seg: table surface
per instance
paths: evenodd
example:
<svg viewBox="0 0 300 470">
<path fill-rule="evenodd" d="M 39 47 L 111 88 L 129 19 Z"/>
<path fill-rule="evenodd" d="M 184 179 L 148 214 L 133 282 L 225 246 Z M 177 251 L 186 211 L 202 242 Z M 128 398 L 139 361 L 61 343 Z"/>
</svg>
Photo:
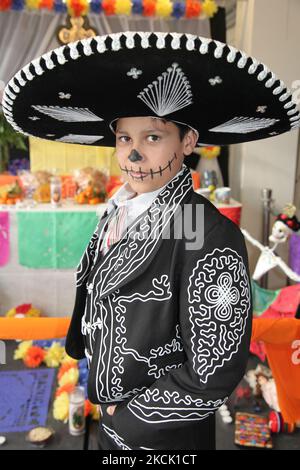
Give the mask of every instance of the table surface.
<svg viewBox="0 0 300 470">
<path fill-rule="evenodd" d="M 56 381 L 54 378 L 54 383 L 50 401 L 46 425 L 51 426 L 55 431 L 54 439 L 42 450 L 82 450 L 84 443 L 84 436 L 70 436 L 68 429 L 68 425 L 54 419 L 52 415 L 54 394 L 56 389 Z M 234 444 L 234 424 L 224 424 L 218 412 L 216 418 L 216 436 L 217 450 L 258 450 L 238 446 Z M 290 434 L 284 433 L 272 436 L 273 444 L 275 450 L 299 450 L 300 446 L 300 429 L 297 429 L 294 433 Z M 39 448 L 32 445 L 25 440 L 26 432 L 10 433 L 3 434 L 8 439 L 0 450 L 31 450 Z M 22 360 L 13 360 L 13 353 L 18 344 L 14 341 L 6 341 L 6 365 L 0 365 L 0 374 L 2 370 L 25 370 Z M 91 420 L 89 431 L 89 439 L 88 450 L 97 450 L 97 434 L 98 422 Z M 251 407 L 251 403 L 247 404 L 243 403 L 241 407 L 234 409 L 233 404 L 233 396 L 231 396 L 227 404 L 230 411 L 233 416 L 236 411 L 250 412 L 254 412 Z M 249 360 L 247 369 L 254 369 L 259 362 L 258 358 L 251 355 Z M 268 412 L 267 408 L 262 411 Z"/>
<path fill-rule="evenodd" d="M 43 449 L 44 450 L 82 450 L 84 445 L 84 435 L 78 436 L 73 436 L 69 434 L 68 423 L 64 423 L 53 418 L 53 406 L 54 396 L 57 386 L 56 374 L 55 374 L 49 407 L 46 425 L 51 427 L 55 430 L 55 435 Z M 37 450 L 42 448 L 33 445 L 25 440 L 28 431 L 24 432 L 0 433 L 6 437 L 6 442 L 0 449 L 1 450 Z M 16 341 L 6 341 L 6 365 L 0 365 L 0 371 L 21 370 L 27 369 L 24 365 L 22 360 L 13 360 L 13 354 L 17 346 Z M 94 421 L 91 421 L 89 429 L 89 450 L 97 449 L 97 430 L 98 422 Z"/>
<path fill-rule="evenodd" d="M 16 205 L 0 204 L 0 212 L 10 212 L 14 213 L 19 212 L 68 212 L 95 212 L 101 216 L 104 212 L 107 207 L 108 207 L 108 203 L 90 204 L 80 204 L 76 203 L 72 198 L 71 200 L 63 199 L 61 205 L 56 206 L 49 203 L 33 203 L 35 204 L 26 203 L 23 205 L 14 204 Z"/>
</svg>

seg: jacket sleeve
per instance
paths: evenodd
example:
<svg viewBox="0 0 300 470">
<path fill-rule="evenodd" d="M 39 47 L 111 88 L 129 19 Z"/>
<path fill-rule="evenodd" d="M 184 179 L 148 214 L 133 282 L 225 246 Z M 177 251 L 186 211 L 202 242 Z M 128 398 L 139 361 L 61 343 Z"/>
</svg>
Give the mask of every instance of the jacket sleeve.
<svg viewBox="0 0 300 470">
<path fill-rule="evenodd" d="M 75 272 L 76 290 L 75 301 L 70 326 L 67 335 L 65 347 L 67 354 L 75 359 L 81 359 L 85 358 L 85 352 L 84 339 L 81 330 L 81 321 L 85 308 L 87 289 L 86 283 L 96 254 L 96 250 L 99 239 L 99 226 L 103 219 L 107 216 L 107 212 L 105 212 L 96 227 L 89 241 L 77 267 Z"/>
<path fill-rule="evenodd" d="M 163 442 L 172 442 L 172 433 L 179 435 L 199 421 L 207 420 L 224 403 L 243 377 L 248 358 L 251 335 L 252 315 L 252 299 L 247 254 L 244 237 L 238 227 L 223 215 L 205 237 L 202 249 L 185 251 L 180 279 L 179 314 L 179 322 L 183 347 L 186 354 L 186 360 L 179 368 L 170 370 L 156 380 L 152 385 L 133 397 L 117 405 L 111 421 L 114 432 L 130 446 L 137 448 L 147 444 L 147 448 L 162 449 Z"/>
</svg>

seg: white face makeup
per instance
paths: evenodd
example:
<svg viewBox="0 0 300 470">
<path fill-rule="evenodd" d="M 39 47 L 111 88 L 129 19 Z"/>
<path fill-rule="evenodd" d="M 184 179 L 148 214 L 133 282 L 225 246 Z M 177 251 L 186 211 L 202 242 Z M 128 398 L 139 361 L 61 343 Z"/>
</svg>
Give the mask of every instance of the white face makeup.
<svg viewBox="0 0 300 470">
<path fill-rule="evenodd" d="M 116 126 L 116 154 L 121 171 L 124 178 L 130 185 L 133 190 L 139 194 L 156 190 L 168 183 L 176 174 L 181 168 L 185 155 L 189 155 L 193 150 L 197 142 L 197 136 L 192 130 L 187 133 L 181 143 L 179 135 L 179 130 L 175 124 L 171 122 L 165 122 L 158 118 L 148 117 L 130 117 L 118 119 Z"/>
</svg>

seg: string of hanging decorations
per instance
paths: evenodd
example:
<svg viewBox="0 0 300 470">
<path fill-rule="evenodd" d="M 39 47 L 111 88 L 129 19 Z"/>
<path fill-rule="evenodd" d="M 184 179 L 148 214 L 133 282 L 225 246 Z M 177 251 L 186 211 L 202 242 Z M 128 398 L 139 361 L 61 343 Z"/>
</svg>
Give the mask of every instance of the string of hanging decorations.
<svg viewBox="0 0 300 470">
<path fill-rule="evenodd" d="M 17 11 L 28 10 L 38 10 L 47 9 L 59 13 L 67 13 L 72 17 L 84 16 L 90 13 L 103 14 L 108 16 L 115 15 L 124 15 L 128 16 L 135 15 L 140 15 L 147 17 L 173 18 L 178 19 L 182 18 L 189 19 L 200 18 L 198 19 L 211 18 L 218 10 L 218 6 L 214 0 L 206 0 L 202 1 L 198 0 L 175 1 L 167 0 L 0 0 L 0 11 L 4 11 L 13 10 Z"/>
</svg>

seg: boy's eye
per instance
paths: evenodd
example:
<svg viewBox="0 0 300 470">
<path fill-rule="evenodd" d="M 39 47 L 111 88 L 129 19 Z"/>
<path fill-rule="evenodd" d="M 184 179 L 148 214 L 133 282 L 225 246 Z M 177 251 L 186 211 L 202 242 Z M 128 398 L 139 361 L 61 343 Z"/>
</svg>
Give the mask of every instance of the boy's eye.
<svg viewBox="0 0 300 470">
<path fill-rule="evenodd" d="M 122 142 L 127 142 L 127 140 L 123 141 L 122 139 L 131 139 L 127 136 L 121 136 L 117 139 Z M 155 140 L 151 142 L 155 142 L 160 139 L 160 137 L 156 135 L 148 135 L 147 138 L 150 137 L 155 137 Z"/>
<path fill-rule="evenodd" d="M 155 137 L 157 139 L 160 139 L 160 137 L 156 135 L 150 135 L 147 137 Z M 154 140 L 156 141 L 158 140 Z"/>
</svg>

